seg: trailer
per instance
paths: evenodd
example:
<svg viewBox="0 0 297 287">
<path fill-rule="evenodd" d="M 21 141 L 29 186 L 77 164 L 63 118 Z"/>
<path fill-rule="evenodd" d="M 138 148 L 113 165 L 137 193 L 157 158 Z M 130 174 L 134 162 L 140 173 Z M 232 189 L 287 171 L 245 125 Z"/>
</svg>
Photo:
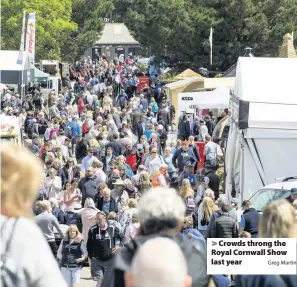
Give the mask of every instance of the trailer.
<svg viewBox="0 0 297 287">
<path fill-rule="evenodd" d="M 228 198 L 237 197 L 241 202 L 252 197 L 259 189 L 269 184 L 279 182 L 278 178 L 286 177 L 297 173 L 297 65 L 297 59 L 263 58 L 244 58 L 239 58 L 237 66 L 235 92 L 231 91 L 230 104 L 230 122 L 225 164 L 226 173 L 225 188 Z"/>
</svg>

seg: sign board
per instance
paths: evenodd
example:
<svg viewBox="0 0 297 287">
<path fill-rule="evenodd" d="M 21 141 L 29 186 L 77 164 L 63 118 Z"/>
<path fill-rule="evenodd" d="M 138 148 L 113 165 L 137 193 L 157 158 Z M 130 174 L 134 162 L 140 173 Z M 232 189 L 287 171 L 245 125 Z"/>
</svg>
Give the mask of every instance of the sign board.
<svg viewBox="0 0 297 287">
<path fill-rule="evenodd" d="M 181 94 L 179 94 L 178 97 L 178 109 L 177 114 L 178 112 L 178 118 L 179 118 L 184 114 L 193 114 L 194 116 L 198 116 L 199 105 L 198 107 L 197 102 L 194 101 L 194 97 L 188 96 L 184 96 Z"/>
</svg>

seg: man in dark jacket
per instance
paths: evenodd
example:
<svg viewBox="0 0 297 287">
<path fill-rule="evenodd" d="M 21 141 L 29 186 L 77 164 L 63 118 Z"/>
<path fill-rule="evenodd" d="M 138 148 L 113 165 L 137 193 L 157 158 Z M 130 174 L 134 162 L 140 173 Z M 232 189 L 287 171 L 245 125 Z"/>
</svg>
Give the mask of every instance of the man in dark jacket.
<svg viewBox="0 0 297 287">
<path fill-rule="evenodd" d="M 211 230 L 211 238 L 238 238 L 238 228 L 237 223 L 234 219 L 229 216 L 229 212 L 230 208 L 227 204 L 222 204 L 221 207 L 221 211 L 219 211 L 219 217 L 213 222 Z"/>
<path fill-rule="evenodd" d="M 91 261 L 91 274 L 94 281 L 98 281 L 96 286 L 101 286 L 104 276 L 110 267 L 114 254 L 121 248 L 118 246 L 116 246 L 116 239 L 122 239 L 123 235 L 120 230 L 113 226 L 109 226 L 105 213 L 101 212 L 98 212 L 96 218 L 97 224 L 91 227 L 88 234 L 88 239 L 87 246 L 88 256 Z"/>
<path fill-rule="evenodd" d="M 78 163 L 81 163 L 82 159 L 86 156 L 88 155 L 88 144 L 86 140 L 80 135 L 77 135 L 76 138 L 76 147 L 75 152 L 76 158 Z"/>
<path fill-rule="evenodd" d="M 93 200 L 97 192 L 97 186 L 102 182 L 95 174 L 94 176 L 94 171 L 93 167 L 88 167 L 88 168 L 86 171 L 85 177 L 81 179 L 78 185 L 78 188 L 81 190 L 82 194 L 82 206 L 84 206 L 84 201 L 85 203 L 86 198 L 91 197 Z"/>
<path fill-rule="evenodd" d="M 211 118 L 209 114 L 208 113 L 205 117 L 206 126 L 208 130 L 209 135 L 212 135 L 214 129 L 216 124 L 215 123 L 213 119 Z"/>
<path fill-rule="evenodd" d="M 200 241 L 188 241 L 180 232 L 183 221 L 183 217 L 185 213 L 185 207 L 184 203 L 178 195 L 169 189 L 159 188 L 159 190 L 151 190 L 146 192 L 140 199 L 138 203 L 138 214 L 140 225 L 140 236 L 133 242 L 128 244 L 126 248 L 122 248 L 115 258 L 112 268 L 108 270 L 103 283 L 104 287 L 126 287 L 124 277 L 126 272 L 130 270 L 131 264 L 134 257 L 140 246 L 148 240 L 157 237 L 166 237 L 171 239 L 179 245 L 184 255 L 188 265 L 188 273 L 192 278 L 192 287 L 204 287 L 208 285 L 209 277 L 207 273 L 206 249 Z"/>
<path fill-rule="evenodd" d="M 111 212 L 113 212 L 117 213 L 118 211 L 117 205 L 115 200 L 111 197 L 110 193 L 111 195 L 110 189 L 106 188 L 103 191 L 103 197 L 99 198 L 97 208 L 102 211 L 107 215 Z"/>
<path fill-rule="evenodd" d="M 119 137 L 117 133 L 115 134 L 113 134 L 113 140 L 106 145 L 106 149 L 107 151 L 108 147 L 111 147 L 113 152 L 114 157 L 118 157 L 118 156 L 123 154 L 123 147 L 118 141 L 118 139 Z"/>
<path fill-rule="evenodd" d="M 258 238 L 258 229 L 260 218 L 260 213 L 253 208 L 251 202 L 248 200 L 246 200 L 242 202 L 242 209 L 244 210 L 240 223 L 240 231 L 245 231 L 250 233 L 253 239 L 254 238 Z"/>
<path fill-rule="evenodd" d="M 138 138 L 139 143 L 140 142 L 141 136 L 145 134 L 146 128 L 145 120 L 144 117 L 141 117 L 140 121 L 136 124 L 136 134 Z"/>
<path fill-rule="evenodd" d="M 195 156 L 192 150 L 189 149 L 188 144 L 187 142 L 183 142 L 182 146 L 181 148 L 176 150 L 173 156 L 172 161 L 173 164 L 176 169 L 177 167 L 180 173 L 183 172 L 185 165 L 186 167 L 189 163 L 190 164 L 193 166 L 195 166 L 197 164 L 198 160 Z"/>
<path fill-rule="evenodd" d="M 158 114 L 160 118 L 164 121 L 166 126 L 165 127 L 166 131 L 168 128 L 169 123 L 170 125 L 170 116 L 169 109 L 166 105 L 165 103 L 161 103 L 160 108 Z"/>
<path fill-rule="evenodd" d="M 219 195 L 220 182 L 220 178 L 216 173 L 215 171 L 210 169 L 206 169 L 205 177 L 208 177 L 209 181 L 208 186 L 210 189 L 214 191 L 215 199 L 218 199 Z"/>
<path fill-rule="evenodd" d="M 135 134 L 136 132 L 137 123 L 141 120 L 142 116 L 142 115 L 139 111 L 138 112 L 136 108 L 133 108 L 131 115 L 131 121 L 133 133 Z"/>
<path fill-rule="evenodd" d="M 190 124 L 185 114 L 182 118 L 182 119 L 178 126 L 178 139 L 185 140 L 190 136 Z"/>
</svg>

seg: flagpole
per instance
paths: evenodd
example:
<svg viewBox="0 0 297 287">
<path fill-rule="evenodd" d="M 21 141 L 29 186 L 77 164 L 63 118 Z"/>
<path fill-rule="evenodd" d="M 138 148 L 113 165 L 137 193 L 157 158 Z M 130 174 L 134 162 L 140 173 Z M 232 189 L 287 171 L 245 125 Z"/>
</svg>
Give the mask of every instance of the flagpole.
<svg viewBox="0 0 297 287">
<path fill-rule="evenodd" d="M 23 103 L 24 98 L 24 94 L 25 90 L 24 85 L 24 59 L 25 41 L 25 29 L 26 17 L 26 13 L 24 10 L 23 15 L 22 32 L 21 39 L 20 50 L 22 59 L 22 63 L 21 78 L 22 76 L 21 83 L 21 100 Z"/>
<path fill-rule="evenodd" d="M 213 40 L 213 29 L 211 26 L 209 39 L 210 45 L 210 64 L 212 67 L 212 58 L 213 46 L 212 48 Z"/>
</svg>

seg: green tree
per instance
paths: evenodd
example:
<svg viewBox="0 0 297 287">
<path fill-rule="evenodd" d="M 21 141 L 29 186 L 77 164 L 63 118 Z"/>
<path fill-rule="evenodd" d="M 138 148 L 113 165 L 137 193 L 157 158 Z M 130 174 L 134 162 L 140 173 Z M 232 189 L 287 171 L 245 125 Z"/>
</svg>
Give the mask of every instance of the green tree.
<svg viewBox="0 0 297 287">
<path fill-rule="evenodd" d="M 44 59 L 57 59 L 61 60 L 61 47 L 69 40 L 68 36 L 77 29 L 77 24 L 71 21 L 72 7 L 72 0 L 66 0 L 62 1 L 58 0 L 51 0 L 47 1 L 41 0 L 2 0 L 1 26 L 2 38 L 1 49 L 18 50 L 20 45 L 22 21 L 22 12 L 24 9 L 27 13 L 36 11 L 36 61 Z"/>
<path fill-rule="evenodd" d="M 102 30 L 104 26 L 104 18 L 109 18 L 114 8 L 113 2 L 110 0 L 101 1 L 95 0 L 73 0 L 72 9 L 72 20 L 77 23 L 78 27 L 78 33 L 76 36 L 77 54 L 83 54 L 84 50 L 92 45 L 99 37 Z"/>
</svg>

